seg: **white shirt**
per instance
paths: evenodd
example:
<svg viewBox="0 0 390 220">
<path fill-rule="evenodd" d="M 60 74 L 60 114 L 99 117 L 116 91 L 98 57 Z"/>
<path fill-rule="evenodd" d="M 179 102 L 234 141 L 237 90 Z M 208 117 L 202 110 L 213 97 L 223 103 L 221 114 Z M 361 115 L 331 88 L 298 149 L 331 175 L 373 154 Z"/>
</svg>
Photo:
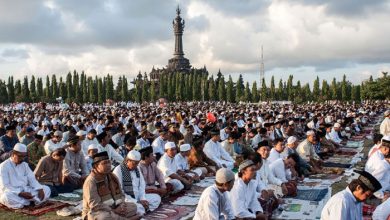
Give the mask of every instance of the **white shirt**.
<svg viewBox="0 0 390 220">
<path fill-rule="evenodd" d="M 104 147 L 100 144 L 97 145 L 98 149 L 98 153 L 106 151 L 108 155 L 110 160 L 112 161 L 116 161 L 118 163 L 122 163 L 124 159 L 110 144 L 108 144 Z"/>
<path fill-rule="evenodd" d="M 227 139 L 228 139 L 229 135 L 229 134 L 226 133 L 225 129 L 226 128 L 220 130 L 220 137 L 221 141 L 223 141 Z"/>
<path fill-rule="evenodd" d="M 390 199 L 385 200 L 383 203 L 376 207 L 375 211 L 373 212 L 372 219 L 375 220 L 387 220 L 390 215 Z"/>
<path fill-rule="evenodd" d="M 258 147 L 258 142 L 259 144 L 262 140 L 260 134 L 257 134 L 252 138 L 251 143 L 251 147 L 254 149 Z"/>
<path fill-rule="evenodd" d="M 384 159 L 384 155 L 382 154 L 380 150 L 374 152 L 370 158 L 368 160 L 365 167 L 365 170 L 375 177 L 381 184 L 382 188 L 373 194 L 378 198 L 383 199 L 384 195 L 384 191 L 389 190 L 390 190 L 390 164 Z"/>
<path fill-rule="evenodd" d="M 380 146 L 380 144 L 376 144 L 369 150 L 368 157 L 372 157 L 371 156 L 373 152 L 378 150 Z"/>
<path fill-rule="evenodd" d="M 267 159 L 263 159 L 263 164 L 259 171 L 258 172 L 260 175 L 262 181 L 267 188 L 269 184 L 272 184 L 280 186 L 283 182 L 279 179 L 274 176 L 270 169 L 270 167 L 269 163 Z"/>
<path fill-rule="evenodd" d="M 175 157 L 175 161 L 177 166 L 177 169 L 180 170 L 184 171 L 189 170 L 189 166 L 188 161 L 186 157 L 183 157 L 181 153 L 177 153 Z"/>
<path fill-rule="evenodd" d="M 142 173 L 140 169 L 138 167 L 135 169 L 138 169 L 140 175 L 139 179 L 137 176 L 135 170 L 131 171 L 130 172 L 132 183 L 134 194 L 134 198 L 129 195 L 126 194 L 126 198 L 131 201 L 136 202 L 140 201 L 141 200 L 146 200 L 145 195 L 145 186 L 146 186 L 144 178 Z M 123 190 L 123 179 L 122 175 L 121 166 L 117 166 L 113 171 L 113 174 L 118 178 L 122 192 Z"/>
<path fill-rule="evenodd" d="M 272 173 L 276 178 L 280 180 L 284 183 L 289 182 L 287 181 L 291 179 L 291 171 L 288 169 L 286 169 L 282 158 L 279 158 L 270 164 L 270 169 Z"/>
<path fill-rule="evenodd" d="M 214 142 L 211 138 L 205 145 L 203 150 L 206 156 L 212 160 L 216 163 L 218 167 L 222 167 L 222 165 L 224 161 L 228 161 L 234 163 L 234 159 L 223 149 L 220 142 Z"/>
<path fill-rule="evenodd" d="M 17 194 L 21 192 L 29 192 L 29 189 L 37 190 L 42 189 L 42 185 L 37 181 L 34 174 L 26 162 L 22 162 L 21 164 L 17 165 L 9 158 L 0 164 L 0 193 L 2 194 L 6 192 L 9 192 Z"/>
<path fill-rule="evenodd" d="M 270 154 L 268 158 L 267 159 L 270 164 L 278 159 L 283 158 L 282 154 L 275 150 L 275 148 L 272 148 L 270 152 Z"/>
<path fill-rule="evenodd" d="M 157 137 L 152 143 L 153 153 L 155 154 L 160 153 L 162 156 L 164 153 L 164 148 L 166 141 L 164 141 L 161 137 L 161 136 Z"/>
<path fill-rule="evenodd" d="M 44 146 L 44 149 L 47 155 L 48 155 L 53 151 L 64 146 L 66 144 L 62 142 L 55 143 L 51 140 L 50 140 L 46 141 L 46 142 Z"/>
<path fill-rule="evenodd" d="M 230 196 L 234 215 L 239 218 L 256 218 L 256 212 L 262 212 L 263 210 L 258 200 L 256 190 L 257 186 L 255 181 L 251 180 L 247 185 L 241 178 L 237 178 L 231 191 L 229 195 Z M 249 209 L 253 212 L 249 212 L 248 208 Z"/>
<path fill-rule="evenodd" d="M 362 220 L 362 214 L 363 216 L 362 207 L 362 203 L 358 202 L 348 187 L 346 189 L 338 193 L 331 197 L 325 205 L 322 211 L 321 216 L 321 220 Z"/>
<path fill-rule="evenodd" d="M 99 143 L 96 138 L 95 138 L 91 140 L 87 138 L 89 137 L 87 137 L 81 142 L 82 150 L 85 156 L 89 155 L 88 154 L 88 147 L 92 144 L 99 145 Z"/>
<path fill-rule="evenodd" d="M 177 172 L 177 166 L 175 161 L 175 157 L 173 158 L 169 157 L 165 152 L 164 154 L 160 159 L 157 164 L 157 168 L 163 173 L 164 179 L 166 182 L 170 180 L 170 178 L 169 176 Z"/>
<path fill-rule="evenodd" d="M 99 123 L 96 127 L 96 129 L 97 135 L 98 135 L 104 131 L 102 130 L 106 127 L 104 125 L 100 124 Z"/>
<path fill-rule="evenodd" d="M 335 131 L 333 127 L 332 130 L 329 134 L 330 139 L 336 143 L 340 144 L 342 141 L 339 137 L 338 132 Z"/>
<path fill-rule="evenodd" d="M 384 136 L 389 136 L 390 134 L 390 119 L 386 117 L 382 122 L 380 126 L 380 134 L 382 134 Z"/>
<path fill-rule="evenodd" d="M 136 144 L 141 147 L 141 149 L 145 148 L 151 145 L 150 144 L 150 143 L 148 139 L 146 139 L 140 138 L 136 140 Z"/>
<path fill-rule="evenodd" d="M 198 205 L 195 211 L 195 215 L 193 220 L 230 220 L 235 218 L 230 200 L 227 192 L 221 193 L 218 189 L 216 185 L 208 186 L 203 192 L 199 200 Z"/>
</svg>

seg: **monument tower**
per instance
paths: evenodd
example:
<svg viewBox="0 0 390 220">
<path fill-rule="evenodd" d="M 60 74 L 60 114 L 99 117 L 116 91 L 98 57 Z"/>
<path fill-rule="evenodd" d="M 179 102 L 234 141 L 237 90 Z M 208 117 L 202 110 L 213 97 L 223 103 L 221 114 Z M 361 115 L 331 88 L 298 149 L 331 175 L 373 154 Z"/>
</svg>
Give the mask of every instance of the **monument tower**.
<svg viewBox="0 0 390 220">
<path fill-rule="evenodd" d="M 179 7 L 179 5 L 176 10 L 176 17 L 173 21 L 172 23 L 173 25 L 173 29 L 175 37 L 175 42 L 174 57 L 170 59 L 169 60 L 167 68 L 169 71 L 178 72 L 189 72 L 191 68 L 191 66 L 189 60 L 184 57 L 183 46 L 183 42 L 182 38 L 184 30 L 185 25 L 185 21 L 180 16 L 181 11 Z"/>
</svg>

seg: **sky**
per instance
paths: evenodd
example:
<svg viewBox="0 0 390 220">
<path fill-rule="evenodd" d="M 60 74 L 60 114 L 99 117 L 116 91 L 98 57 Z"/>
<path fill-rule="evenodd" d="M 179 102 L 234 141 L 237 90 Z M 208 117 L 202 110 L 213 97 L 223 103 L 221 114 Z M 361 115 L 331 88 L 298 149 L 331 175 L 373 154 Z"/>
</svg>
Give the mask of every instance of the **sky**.
<svg viewBox="0 0 390 220">
<path fill-rule="evenodd" d="M 245 80 L 251 82 L 260 80 L 261 45 L 263 48 L 266 83 L 274 74 L 277 85 L 280 78 L 286 80 L 291 73 L 296 81 L 312 84 L 317 75 L 322 80 L 342 79 L 344 73 L 353 84 L 360 83 L 371 75 L 375 78 L 381 76 L 381 71 L 390 71 L 390 0 L 380 0 L 233 0 L 130 0 L 58 0 L 54 1 L 2 0 L 0 4 L 0 79 L 6 79 L 11 75 L 18 79 L 32 75 L 43 77 L 54 74 L 64 76 L 70 71 L 83 71 L 89 76 L 111 74 L 117 79 L 121 74 L 133 79 L 140 71 L 149 73 L 153 66 L 157 68 L 165 67 L 173 55 L 174 39 L 172 21 L 176 15 L 176 8 L 179 4 L 185 24 L 183 40 L 184 54 L 195 68 L 206 66 L 210 74 L 215 74 L 220 70 L 226 77 L 230 74 L 235 80 L 241 73 Z"/>
</svg>

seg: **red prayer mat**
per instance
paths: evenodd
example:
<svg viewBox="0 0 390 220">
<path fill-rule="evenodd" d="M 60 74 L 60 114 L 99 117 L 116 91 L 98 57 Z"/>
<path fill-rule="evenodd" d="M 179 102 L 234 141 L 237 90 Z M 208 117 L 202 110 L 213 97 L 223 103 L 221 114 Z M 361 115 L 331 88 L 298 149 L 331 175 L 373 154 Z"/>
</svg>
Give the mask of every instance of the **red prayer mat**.
<svg viewBox="0 0 390 220">
<path fill-rule="evenodd" d="M 147 214 L 143 217 L 143 219 L 150 220 L 160 219 L 169 220 L 178 220 L 189 215 L 190 213 L 194 212 L 196 207 L 184 206 L 178 206 L 166 204 L 163 204 L 158 208 L 152 212 Z"/>
<path fill-rule="evenodd" d="M 52 201 L 48 201 L 44 203 L 37 206 L 31 206 L 25 207 L 21 209 L 11 209 L 1 204 L 0 205 L 0 209 L 6 210 L 6 211 L 22 213 L 27 215 L 34 216 L 40 216 L 44 214 L 49 212 L 58 210 L 64 207 L 68 206 L 68 204 L 60 203 L 62 202 Z"/>
</svg>

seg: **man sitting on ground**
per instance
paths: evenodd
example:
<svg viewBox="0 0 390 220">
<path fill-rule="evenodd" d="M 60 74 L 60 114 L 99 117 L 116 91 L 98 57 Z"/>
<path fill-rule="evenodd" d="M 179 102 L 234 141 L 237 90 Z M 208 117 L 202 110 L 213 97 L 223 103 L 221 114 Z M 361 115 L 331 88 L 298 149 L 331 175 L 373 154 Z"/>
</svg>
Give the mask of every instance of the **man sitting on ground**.
<svg viewBox="0 0 390 220">
<path fill-rule="evenodd" d="M 50 189 L 48 186 L 42 185 L 37 181 L 33 173 L 26 162 L 23 162 L 27 155 L 27 146 L 20 144 L 16 144 L 13 149 L 10 158 L 0 164 L 0 203 L 10 208 L 15 209 L 19 209 L 32 204 L 38 205 L 46 201 L 50 196 Z"/>
<path fill-rule="evenodd" d="M 198 205 L 195 211 L 195 215 L 193 220 L 199 220 L 226 219 L 226 220 L 235 218 L 230 200 L 229 201 L 228 193 L 232 188 L 234 184 L 234 174 L 230 169 L 222 168 L 217 171 L 216 176 L 215 184 L 205 189 L 202 194 L 199 200 Z"/>
</svg>

